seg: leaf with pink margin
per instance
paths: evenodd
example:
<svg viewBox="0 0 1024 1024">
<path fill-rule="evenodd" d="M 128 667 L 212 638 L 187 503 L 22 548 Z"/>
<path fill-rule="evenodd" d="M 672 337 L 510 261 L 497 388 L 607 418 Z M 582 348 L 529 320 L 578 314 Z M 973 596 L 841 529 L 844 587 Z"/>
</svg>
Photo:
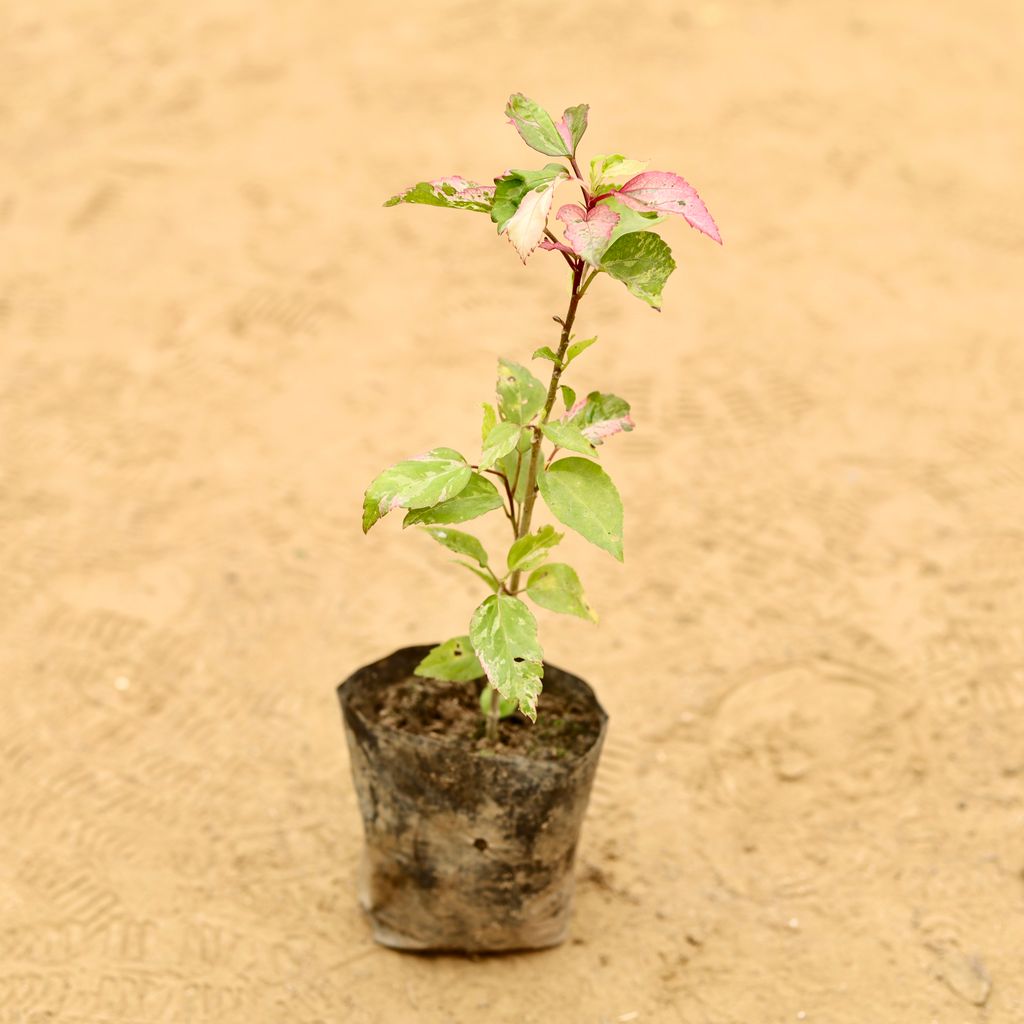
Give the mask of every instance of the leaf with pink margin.
<svg viewBox="0 0 1024 1024">
<path fill-rule="evenodd" d="M 581 139 L 587 128 L 589 104 L 580 104 L 565 110 L 562 117 L 556 124 L 556 129 L 567 147 L 567 155 L 574 155 Z"/>
<path fill-rule="evenodd" d="M 577 426 L 586 439 L 597 445 L 602 444 L 604 440 L 621 432 L 631 432 L 636 426 L 631 416 L 629 403 L 614 394 L 593 391 L 584 399 L 577 400 L 562 418 L 562 421 Z"/>
<path fill-rule="evenodd" d="M 619 215 L 607 206 L 599 205 L 587 210 L 576 204 L 568 204 L 560 208 L 555 217 L 565 225 L 565 235 L 574 252 L 581 256 L 592 266 L 597 267 L 601 256 L 610 243 L 612 232 L 619 220 Z"/>
<path fill-rule="evenodd" d="M 554 242 L 548 239 L 543 239 L 539 245 L 540 249 L 548 251 L 559 251 L 570 255 L 574 255 L 573 250 L 567 246 L 559 242 Z"/>
<path fill-rule="evenodd" d="M 495 186 L 480 185 L 458 176 L 450 176 L 432 181 L 420 182 L 401 193 L 390 198 L 384 204 L 385 208 L 401 203 L 411 203 L 488 213 L 492 208 Z"/>
<path fill-rule="evenodd" d="M 515 214 L 506 224 L 504 230 L 523 262 L 537 247 L 541 243 L 554 197 L 554 191 L 560 179 L 556 179 L 547 185 L 528 192 L 521 200 Z"/>
<path fill-rule="evenodd" d="M 705 205 L 694 188 L 680 176 L 670 172 L 651 171 L 638 174 L 625 183 L 615 194 L 616 199 L 638 212 L 654 212 L 680 215 L 692 226 L 720 244 L 722 240 L 718 228 Z"/>
</svg>

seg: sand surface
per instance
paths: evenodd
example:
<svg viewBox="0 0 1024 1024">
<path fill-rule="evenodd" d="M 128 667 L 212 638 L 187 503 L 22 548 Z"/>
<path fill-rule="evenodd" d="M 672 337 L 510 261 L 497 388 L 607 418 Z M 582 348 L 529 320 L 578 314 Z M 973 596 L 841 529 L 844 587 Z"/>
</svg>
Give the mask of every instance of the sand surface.
<svg viewBox="0 0 1024 1024">
<path fill-rule="evenodd" d="M 1024 467 L 1022 8 L 1011 0 L 487 3 L 347 4 L 329 0 L 183 0 L 168 2 L 5 0 L 0 15 L 0 1014 L 2 1023 L 592 1024 L 1019 1024 L 1024 1018 Z M 627 506 L 626 566 L 575 538 L 563 544 L 603 617 L 600 627 L 543 616 L 546 654 L 596 685 L 613 721 L 580 855 L 574 938 L 555 952 L 481 961 L 403 956 L 375 947 L 352 896 L 360 835 L 333 686 L 353 668 L 401 646 L 461 633 L 480 592 L 440 549 L 388 521 L 364 539 L 357 525 L 362 488 L 382 466 L 440 443 L 472 451 L 498 354 L 523 359 L 554 336 L 567 282 L 556 254 L 539 254 L 525 270 L 481 217 L 380 202 L 406 183 L 455 172 L 484 181 L 507 166 L 539 166 L 501 117 L 506 94 L 519 88 L 548 105 L 593 104 L 585 153 L 621 151 L 682 172 L 698 186 L 726 236 L 722 250 L 679 223 L 666 232 L 680 264 L 659 317 L 607 279 L 594 284 L 579 325 L 602 339 L 570 374 L 580 389 L 609 388 L 631 399 L 639 429 L 605 448 Z"/>
</svg>

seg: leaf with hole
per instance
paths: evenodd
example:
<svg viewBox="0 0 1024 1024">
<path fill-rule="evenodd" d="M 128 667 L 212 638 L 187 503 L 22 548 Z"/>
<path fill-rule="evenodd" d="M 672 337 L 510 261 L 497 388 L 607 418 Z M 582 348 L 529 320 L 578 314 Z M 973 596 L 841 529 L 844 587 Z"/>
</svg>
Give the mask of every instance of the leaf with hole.
<svg viewBox="0 0 1024 1024">
<path fill-rule="evenodd" d="M 538 641 L 536 620 L 524 603 L 517 598 L 498 593 L 490 596 L 474 611 L 470 627 L 471 643 L 490 683 L 503 698 L 516 700 L 523 715 L 536 720 L 536 703 L 542 687 L 543 667 L 543 653 Z"/>
<path fill-rule="evenodd" d="M 484 675 L 484 669 L 474 653 L 469 636 L 461 636 L 449 640 L 433 648 L 420 662 L 413 671 L 415 675 L 433 679 L 458 682 L 468 682 L 479 678 Z"/>
<path fill-rule="evenodd" d="M 530 422 L 544 406 L 546 398 L 546 387 L 524 367 L 511 361 L 500 359 L 498 365 L 498 372 L 496 386 L 499 402 L 499 410 L 502 419 L 512 423 L 524 425 Z"/>
</svg>

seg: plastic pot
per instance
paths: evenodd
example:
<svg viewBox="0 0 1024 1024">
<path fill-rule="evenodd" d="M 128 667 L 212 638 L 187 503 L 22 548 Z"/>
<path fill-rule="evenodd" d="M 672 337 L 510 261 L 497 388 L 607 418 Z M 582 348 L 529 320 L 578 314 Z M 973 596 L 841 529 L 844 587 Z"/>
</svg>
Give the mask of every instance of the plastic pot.
<svg viewBox="0 0 1024 1024">
<path fill-rule="evenodd" d="M 496 952 L 551 947 L 565 939 L 571 915 L 575 853 L 608 719 L 587 683 L 567 672 L 545 664 L 544 693 L 573 693 L 593 709 L 594 734 L 585 751 L 553 761 L 485 750 L 392 728 L 378 722 L 376 712 L 385 689 L 407 679 L 430 646 L 408 647 L 358 670 L 337 688 L 349 747 L 352 775 L 364 824 L 365 842 L 359 882 L 359 900 L 371 920 L 375 940 L 391 948 L 426 951 Z"/>
</svg>

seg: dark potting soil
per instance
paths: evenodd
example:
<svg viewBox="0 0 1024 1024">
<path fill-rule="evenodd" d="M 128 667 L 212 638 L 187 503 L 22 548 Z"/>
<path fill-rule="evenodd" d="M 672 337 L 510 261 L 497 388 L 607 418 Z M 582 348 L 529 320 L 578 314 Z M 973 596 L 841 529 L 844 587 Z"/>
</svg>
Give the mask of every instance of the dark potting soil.
<svg viewBox="0 0 1024 1024">
<path fill-rule="evenodd" d="M 582 698 L 556 693 L 543 692 L 539 700 L 537 722 L 533 723 L 517 713 L 501 721 L 497 749 L 485 739 L 485 720 L 479 704 L 482 682 L 456 683 L 411 676 L 392 685 L 379 694 L 372 711 L 379 723 L 392 729 L 430 737 L 444 743 L 477 749 L 482 753 L 514 754 L 537 760 L 557 761 L 584 755 L 600 729 L 600 720 Z"/>
</svg>

